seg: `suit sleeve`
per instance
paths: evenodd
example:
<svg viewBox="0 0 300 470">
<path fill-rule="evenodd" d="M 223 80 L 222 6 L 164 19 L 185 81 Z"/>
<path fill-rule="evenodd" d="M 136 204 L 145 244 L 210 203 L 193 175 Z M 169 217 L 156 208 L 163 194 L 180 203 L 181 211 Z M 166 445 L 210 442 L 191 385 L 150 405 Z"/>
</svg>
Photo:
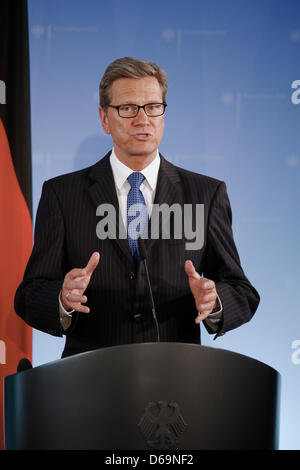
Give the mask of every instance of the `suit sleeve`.
<svg viewBox="0 0 300 470">
<path fill-rule="evenodd" d="M 59 201 L 55 193 L 50 181 L 44 183 L 36 218 L 33 250 L 26 268 L 23 280 L 17 290 L 15 297 L 15 311 L 22 319 L 32 327 L 56 336 L 62 336 L 63 331 L 60 323 L 59 306 L 59 293 L 62 287 L 64 277 L 66 270 L 64 243 L 65 237 L 64 223 Z"/>
<path fill-rule="evenodd" d="M 240 260 L 233 236 L 232 229 L 232 216 L 230 204 L 225 183 L 223 182 L 218 186 L 211 205 L 208 218 L 207 245 L 206 255 L 203 274 L 206 278 L 214 280 L 218 294 L 221 300 L 223 308 L 223 316 L 220 328 L 215 338 L 249 321 L 254 314 L 258 306 L 260 298 L 258 293 L 248 280 L 240 264 Z"/>
</svg>

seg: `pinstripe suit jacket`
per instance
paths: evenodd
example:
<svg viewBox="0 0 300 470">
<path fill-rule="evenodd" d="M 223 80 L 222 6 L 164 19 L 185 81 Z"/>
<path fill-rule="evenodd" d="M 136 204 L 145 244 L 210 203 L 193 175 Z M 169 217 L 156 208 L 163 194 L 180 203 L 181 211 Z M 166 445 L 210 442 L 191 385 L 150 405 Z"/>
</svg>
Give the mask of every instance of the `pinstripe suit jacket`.
<svg viewBox="0 0 300 470">
<path fill-rule="evenodd" d="M 57 336 L 66 335 L 66 344 L 62 357 L 102 347 L 137 342 L 150 342 L 155 340 L 155 334 L 143 263 L 136 268 L 132 258 L 127 239 L 101 240 L 96 236 L 96 226 L 100 219 L 96 215 L 96 207 L 107 202 L 118 208 L 118 201 L 108 155 L 89 168 L 54 178 L 44 183 L 36 219 L 34 247 L 22 281 L 15 295 L 15 309 L 18 315 L 33 327 Z M 204 220 L 205 236 L 203 248 L 199 250 L 185 251 L 185 239 L 146 240 L 147 260 L 160 329 L 161 341 L 200 343 L 200 328 L 194 321 L 197 313 L 184 268 L 185 259 L 191 259 L 198 272 L 215 281 L 217 290 L 223 306 L 223 318 L 217 336 L 250 320 L 259 304 L 259 295 L 244 274 L 233 238 L 231 226 L 231 210 L 224 182 L 176 167 L 162 157 L 154 202 L 158 204 L 204 204 Z M 58 299 L 65 274 L 74 267 L 84 267 L 93 251 L 99 251 L 101 255 L 100 263 L 94 272 L 86 292 L 91 313 L 85 314 L 74 312 L 71 327 L 64 333 L 60 323 Z M 118 234 L 118 217 L 116 222 Z"/>
</svg>

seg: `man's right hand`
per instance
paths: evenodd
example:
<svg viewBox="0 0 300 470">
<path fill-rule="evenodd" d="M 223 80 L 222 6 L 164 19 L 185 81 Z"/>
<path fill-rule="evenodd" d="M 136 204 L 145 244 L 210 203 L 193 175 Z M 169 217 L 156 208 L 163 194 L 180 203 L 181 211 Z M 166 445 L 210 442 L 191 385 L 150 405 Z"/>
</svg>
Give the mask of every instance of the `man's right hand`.
<svg viewBox="0 0 300 470">
<path fill-rule="evenodd" d="M 86 303 L 88 299 L 83 294 L 87 287 L 90 281 L 91 276 L 98 264 L 100 259 L 100 255 L 98 252 L 94 252 L 91 256 L 85 268 L 79 269 L 80 268 L 75 268 L 68 272 L 65 276 L 61 292 L 61 298 L 60 296 L 61 303 L 65 310 L 75 310 L 79 312 L 88 313 L 90 312 L 90 308 L 81 304 Z"/>
</svg>

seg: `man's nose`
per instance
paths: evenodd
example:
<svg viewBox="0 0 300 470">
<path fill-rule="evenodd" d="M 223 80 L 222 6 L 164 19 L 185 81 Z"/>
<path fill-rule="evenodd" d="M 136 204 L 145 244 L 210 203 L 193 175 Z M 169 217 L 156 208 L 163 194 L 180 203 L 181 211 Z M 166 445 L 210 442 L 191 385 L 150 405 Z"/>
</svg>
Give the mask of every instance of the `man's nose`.
<svg viewBox="0 0 300 470">
<path fill-rule="evenodd" d="M 136 117 L 135 118 L 135 123 L 143 123 L 148 122 L 149 119 L 146 113 L 144 108 L 140 108 Z"/>
</svg>

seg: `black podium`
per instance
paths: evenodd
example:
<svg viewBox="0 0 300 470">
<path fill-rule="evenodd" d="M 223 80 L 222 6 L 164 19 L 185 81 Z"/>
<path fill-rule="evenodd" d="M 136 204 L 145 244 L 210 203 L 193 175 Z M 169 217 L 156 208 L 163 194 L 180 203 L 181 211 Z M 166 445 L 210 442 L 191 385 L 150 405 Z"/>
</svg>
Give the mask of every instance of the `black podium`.
<svg viewBox="0 0 300 470">
<path fill-rule="evenodd" d="M 6 377 L 5 382 L 5 437 L 6 449 L 53 449 L 158 450 L 276 449 L 278 444 L 279 396 L 280 376 L 274 369 L 258 361 L 242 355 L 224 350 L 196 345 L 177 343 L 146 343 L 112 347 L 89 352 L 63 359 Z"/>
</svg>

